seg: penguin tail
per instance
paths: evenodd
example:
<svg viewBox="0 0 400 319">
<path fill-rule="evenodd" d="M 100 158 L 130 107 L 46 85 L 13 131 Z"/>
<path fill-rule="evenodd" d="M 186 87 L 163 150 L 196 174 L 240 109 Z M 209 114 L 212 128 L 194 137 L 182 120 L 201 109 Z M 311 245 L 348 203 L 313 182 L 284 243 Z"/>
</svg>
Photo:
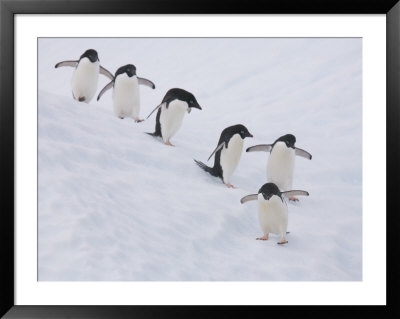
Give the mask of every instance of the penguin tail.
<svg viewBox="0 0 400 319">
<path fill-rule="evenodd" d="M 214 176 L 218 176 L 217 175 L 212 167 L 210 167 L 206 165 L 200 161 L 198 161 L 194 159 L 195 162 L 200 168 Z"/>
<path fill-rule="evenodd" d="M 161 134 L 159 134 L 156 132 L 151 133 L 149 132 L 144 132 L 147 134 L 154 137 L 161 137 Z"/>
</svg>

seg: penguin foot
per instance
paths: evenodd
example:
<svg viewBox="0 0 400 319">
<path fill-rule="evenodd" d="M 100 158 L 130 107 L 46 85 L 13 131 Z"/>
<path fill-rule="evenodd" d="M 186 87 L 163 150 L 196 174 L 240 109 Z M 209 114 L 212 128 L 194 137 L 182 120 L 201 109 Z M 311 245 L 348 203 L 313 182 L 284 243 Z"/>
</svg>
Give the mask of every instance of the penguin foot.
<svg viewBox="0 0 400 319">
<path fill-rule="evenodd" d="M 123 116 L 119 116 L 119 119 L 124 119 L 124 117 Z"/>
<path fill-rule="evenodd" d="M 289 201 L 295 201 L 293 202 L 299 201 L 299 199 L 295 197 L 289 197 Z"/>
<path fill-rule="evenodd" d="M 236 189 L 236 187 L 229 183 L 225 185 L 229 188 Z"/>
<path fill-rule="evenodd" d="M 281 244 L 279 245 L 283 244 L 287 244 L 289 242 L 286 240 L 282 240 L 276 244 Z"/>
<path fill-rule="evenodd" d="M 268 240 L 268 235 L 264 235 L 264 236 L 256 238 L 256 240 Z"/>
<path fill-rule="evenodd" d="M 164 143 L 169 146 L 175 146 L 169 142 L 171 141 L 168 141 Z"/>
<path fill-rule="evenodd" d="M 135 123 L 139 123 L 144 121 L 144 119 L 135 119 Z"/>
<path fill-rule="evenodd" d="M 79 97 L 78 100 L 80 102 L 84 102 L 85 101 L 85 97 Z"/>
</svg>

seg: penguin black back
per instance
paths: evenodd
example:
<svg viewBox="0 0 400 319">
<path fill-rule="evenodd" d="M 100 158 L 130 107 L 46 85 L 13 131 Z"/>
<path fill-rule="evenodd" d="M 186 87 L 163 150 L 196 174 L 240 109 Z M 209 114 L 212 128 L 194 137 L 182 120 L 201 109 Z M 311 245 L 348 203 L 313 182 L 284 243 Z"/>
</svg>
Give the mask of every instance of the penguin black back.
<svg viewBox="0 0 400 319">
<path fill-rule="evenodd" d="M 155 131 L 154 133 L 148 133 L 151 135 L 158 137 L 162 137 L 161 130 L 160 118 L 161 114 L 161 108 L 159 108 L 157 112 L 156 118 L 156 122 Z"/>
<path fill-rule="evenodd" d="M 166 93 L 162 101 L 162 103 L 167 103 L 166 107 L 168 108 L 168 104 L 174 100 L 179 100 L 184 101 L 188 103 L 189 107 L 196 107 L 201 109 L 198 104 L 196 99 L 193 94 L 183 89 L 177 88 L 172 88 Z"/>
</svg>

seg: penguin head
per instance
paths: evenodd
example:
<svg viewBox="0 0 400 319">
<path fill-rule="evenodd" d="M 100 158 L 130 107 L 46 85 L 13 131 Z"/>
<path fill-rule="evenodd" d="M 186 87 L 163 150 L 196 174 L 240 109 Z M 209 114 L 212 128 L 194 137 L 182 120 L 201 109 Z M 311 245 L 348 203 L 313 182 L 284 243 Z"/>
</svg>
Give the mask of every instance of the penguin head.
<svg viewBox="0 0 400 319">
<path fill-rule="evenodd" d="M 265 200 L 269 200 L 273 195 L 275 195 L 281 198 L 281 193 L 279 189 L 276 184 L 272 183 L 267 183 L 263 185 L 258 192 L 259 196 L 261 194 Z"/>
<path fill-rule="evenodd" d="M 187 102 L 189 106 L 189 109 L 193 108 L 197 108 L 201 110 L 202 110 L 202 109 L 198 103 L 195 97 L 192 94 L 192 96 Z"/>
<path fill-rule="evenodd" d="M 240 124 L 238 124 L 231 127 L 232 133 L 232 137 L 235 134 L 239 134 L 243 140 L 244 139 L 247 137 L 253 137 L 253 136 L 244 125 Z"/>
<path fill-rule="evenodd" d="M 273 143 L 276 144 L 278 142 L 284 142 L 288 148 L 295 148 L 295 144 L 296 140 L 295 136 L 291 134 L 287 134 L 285 135 L 280 137 Z"/>
<path fill-rule="evenodd" d="M 93 63 L 97 61 L 99 61 L 98 54 L 96 50 L 92 49 L 88 49 L 80 56 L 80 60 L 84 58 L 87 58 Z"/>
<path fill-rule="evenodd" d="M 178 88 L 173 88 L 168 91 L 165 96 L 163 100 L 163 102 L 170 101 L 177 99 L 186 102 L 188 105 L 188 112 L 190 113 L 191 108 L 196 108 L 202 110 L 201 106 L 198 103 L 196 99 L 193 94 L 185 90 Z"/>
<path fill-rule="evenodd" d="M 126 73 L 128 77 L 132 77 L 132 76 L 136 75 L 136 68 L 135 66 L 131 64 L 129 64 L 119 67 L 115 74 L 115 78 L 119 75 Z"/>
</svg>

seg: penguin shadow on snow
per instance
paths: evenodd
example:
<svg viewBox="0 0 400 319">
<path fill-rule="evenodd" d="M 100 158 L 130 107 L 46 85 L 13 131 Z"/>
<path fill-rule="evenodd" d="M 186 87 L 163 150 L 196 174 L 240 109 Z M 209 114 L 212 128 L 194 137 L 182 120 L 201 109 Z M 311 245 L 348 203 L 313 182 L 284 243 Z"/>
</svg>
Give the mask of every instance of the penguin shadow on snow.
<svg viewBox="0 0 400 319">
<path fill-rule="evenodd" d="M 162 101 L 147 117 L 146 120 L 157 110 L 155 130 L 153 133 L 146 133 L 155 137 L 160 137 L 167 146 L 174 146 L 169 140 L 175 135 L 182 125 L 185 112 L 190 113 L 193 107 L 202 110 L 195 97 L 193 94 L 183 89 L 177 88 L 171 88 L 165 95 Z"/>
<path fill-rule="evenodd" d="M 147 79 L 138 77 L 136 73 L 136 67 L 131 64 L 127 64 L 118 68 L 111 80 L 100 92 L 97 98 L 97 102 L 105 92 L 112 88 L 113 90 L 112 94 L 114 114 L 119 118 L 122 119 L 129 117 L 134 119 L 136 123 L 144 121 L 139 118 L 140 110 L 140 98 L 139 85 L 143 85 L 155 89 L 155 86 L 153 82 Z"/>
<path fill-rule="evenodd" d="M 264 235 L 255 239 L 260 240 L 268 240 L 270 233 L 276 234 L 280 236 L 280 240 L 277 244 L 285 244 L 289 242 L 286 240 L 288 220 L 288 209 L 284 197 L 288 198 L 291 196 L 309 196 L 308 191 L 298 190 L 293 190 L 281 192 L 275 183 L 265 183 L 259 190 L 257 194 L 251 194 L 243 197 L 240 201 L 243 204 L 247 202 L 257 200 L 258 202 L 258 214 L 259 224 Z"/>
<path fill-rule="evenodd" d="M 194 159 L 195 163 L 201 168 L 213 176 L 219 177 L 228 188 L 236 188 L 230 183 L 230 179 L 239 162 L 242 153 L 243 145 L 243 140 L 247 137 L 254 137 L 243 124 L 237 124 L 226 128 L 222 131 L 216 148 L 214 150 L 209 157 L 208 160 L 214 155 L 214 163 L 213 167 L 210 167 L 200 161 Z"/>
<path fill-rule="evenodd" d="M 74 99 L 80 102 L 89 103 L 95 94 L 97 89 L 99 73 L 107 77 L 112 80 L 113 76 L 110 72 L 100 65 L 100 62 L 97 51 L 93 49 L 88 49 L 80 56 L 79 60 L 68 60 L 60 62 L 55 65 L 55 68 L 64 67 L 66 66 L 74 68 L 71 81 L 72 93 Z"/>
</svg>

